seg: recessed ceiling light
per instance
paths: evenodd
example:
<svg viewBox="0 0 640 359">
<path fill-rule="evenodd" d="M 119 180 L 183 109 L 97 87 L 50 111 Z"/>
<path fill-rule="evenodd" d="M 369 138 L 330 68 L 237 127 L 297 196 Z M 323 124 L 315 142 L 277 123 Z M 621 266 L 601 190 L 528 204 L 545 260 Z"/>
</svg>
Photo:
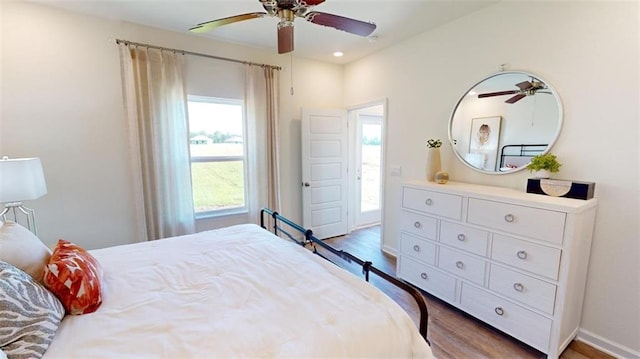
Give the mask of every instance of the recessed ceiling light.
<svg viewBox="0 0 640 359">
<path fill-rule="evenodd" d="M 336 57 L 342 57 L 344 55 L 343 52 L 339 51 L 337 51 L 333 53 L 333 56 Z"/>
</svg>

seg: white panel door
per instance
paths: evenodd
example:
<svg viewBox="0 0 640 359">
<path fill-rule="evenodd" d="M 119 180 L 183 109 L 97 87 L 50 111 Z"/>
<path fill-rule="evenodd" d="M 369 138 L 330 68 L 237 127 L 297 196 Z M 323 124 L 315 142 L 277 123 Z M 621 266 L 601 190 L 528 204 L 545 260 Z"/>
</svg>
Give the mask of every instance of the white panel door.
<svg viewBox="0 0 640 359">
<path fill-rule="evenodd" d="M 348 202 L 347 192 L 348 186 L 347 166 L 348 160 L 348 138 L 347 115 L 346 110 L 324 109 L 302 109 L 302 122 L 301 126 L 303 214 L 303 227 L 312 230 L 314 235 L 318 238 L 323 239 L 346 234 L 348 230 L 347 212 Z"/>
</svg>

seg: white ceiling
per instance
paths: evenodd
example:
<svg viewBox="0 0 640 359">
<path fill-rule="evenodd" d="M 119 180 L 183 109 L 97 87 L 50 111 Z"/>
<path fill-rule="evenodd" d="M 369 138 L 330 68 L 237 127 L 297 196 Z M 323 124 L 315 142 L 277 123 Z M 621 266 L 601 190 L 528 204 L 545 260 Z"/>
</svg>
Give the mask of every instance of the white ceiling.
<svg viewBox="0 0 640 359">
<path fill-rule="evenodd" d="M 415 35 L 433 28 L 493 4 L 498 0 L 328 0 L 312 9 L 314 10 L 349 17 L 360 20 L 375 23 L 377 28 L 371 36 L 377 36 L 377 40 L 370 39 L 310 23 L 301 18 L 295 19 L 295 56 L 342 64 L 353 61 Z M 189 33 L 188 29 L 199 23 L 230 16 L 252 12 L 260 12 L 264 10 L 258 0 L 200 0 L 196 1 L 162 0 L 31 0 L 38 3 L 107 18 L 121 20 L 184 33 Z M 192 34 L 269 50 L 277 53 L 276 32 L 277 18 L 265 17 L 240 22 L 224 26 L 205 34 Z M 335 50 L 344 52 L 343 58 L 336 58 L 331 55 Z"/>
</svg>

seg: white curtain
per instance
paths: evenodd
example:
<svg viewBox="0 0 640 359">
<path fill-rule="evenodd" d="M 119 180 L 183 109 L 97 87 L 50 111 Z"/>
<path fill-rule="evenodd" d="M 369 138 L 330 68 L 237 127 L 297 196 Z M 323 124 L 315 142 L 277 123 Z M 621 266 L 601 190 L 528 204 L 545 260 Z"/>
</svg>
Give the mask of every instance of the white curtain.
<svg viewBox="0 0 640 359">
<path fill-rule="evenodd" d="M 184 66 L 184 54 L 131 45 L 119 44 L 125 108 L 127 117 L 135 179 L 135 204 L 140 212 L 147 241 L 195 232 L 195 219 L 193 207 L 188 136 L 187 101 L 183 72 Z"/>
<path fill-rule="evenodd" d="M 281 206 L 280 201 L 280 177 L 278 145 L 279 141 L 278 116 L 279 70 L 272 68 L 246 64 L 245 69 L 245 96 L 248 137 L 249 137 L 248 160 L 250 164 L 248 173 L 250 186 L 249 210 L 252 221 L 257 222 L 260 208 L 267 207 L 275 211 L 279 211 Z"/>
<path fill-rule="evenodd" d="M 278 212 L 281 208 L 280 181 L 279 135 L 278 119 L 279 89 L 279 71 L 273 68 L 265 67 L 263 72 L 265 77 L 266 85 L 266 93 L 267 133 L 268 177 L 268 207 Z"/>
</svg>

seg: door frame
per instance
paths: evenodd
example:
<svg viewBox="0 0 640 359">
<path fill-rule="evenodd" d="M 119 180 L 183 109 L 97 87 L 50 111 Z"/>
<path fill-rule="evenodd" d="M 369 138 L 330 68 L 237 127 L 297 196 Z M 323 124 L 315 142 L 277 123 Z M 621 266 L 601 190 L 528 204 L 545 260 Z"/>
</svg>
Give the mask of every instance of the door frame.
<svg viewBox="0 0 640 359">
<path fill-rule="evenodd" d="M 346 107 L 348 115 L 349 135 L 349 159 L 350 169 L 356 162 L 356 153 L 355 138 L 357 130 L 355 114 L 357 110 L 381 105 L 383 109 L 382 113 L 381 134 L 380 185 L 381 185 L 380 200 L 380 206 L 381 210 L 380 217 L 381 234 L 380 243 L 380 248 L 382 248 L 383 240 L 383 229 L 385 212 L 384 207 L 386 192 L 386 167 L 387 145 L 388 99 L 382 98 L 376 100 Z M 349 213 L 356 214 L 356 195 L 355 193 L 356 173 L 354 169 L 349 172 Z M 348 216 L 349 226 L 349 232 L 356 230 L 356 222 L 355 215 Z"/>
</svg>

